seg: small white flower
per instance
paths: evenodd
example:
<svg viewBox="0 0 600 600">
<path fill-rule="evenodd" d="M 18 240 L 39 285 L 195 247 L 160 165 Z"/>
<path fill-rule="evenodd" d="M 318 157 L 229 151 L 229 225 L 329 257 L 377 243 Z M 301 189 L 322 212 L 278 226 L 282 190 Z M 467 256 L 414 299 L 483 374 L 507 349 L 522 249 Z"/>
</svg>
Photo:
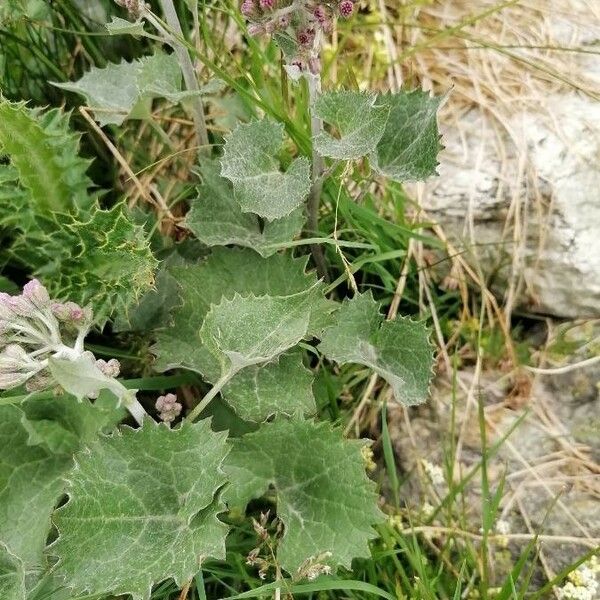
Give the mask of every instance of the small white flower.
<svg viewBox="0 0 600 600">
<path fill-rule="evenodd" d="M 422 459 L 421 463 L 427 475 L 431 482 L 435 486 L 442 486 L 445 482 L 443 471 L 441 467 L 430 462 L 424 459 Z"/>
</svg>

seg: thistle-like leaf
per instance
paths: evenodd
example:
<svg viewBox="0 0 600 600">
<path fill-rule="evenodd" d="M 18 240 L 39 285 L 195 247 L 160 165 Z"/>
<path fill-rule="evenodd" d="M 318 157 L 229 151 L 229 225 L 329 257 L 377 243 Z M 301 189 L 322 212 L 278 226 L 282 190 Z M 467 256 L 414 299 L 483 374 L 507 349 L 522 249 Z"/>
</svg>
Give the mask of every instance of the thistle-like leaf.
<svg viewBox="0 0 600 600">
<path fill-rule="evenodd" d="M 21 186 L 29 192 L 25 201 L 20 199 L 18 208 L 21 215 L 29 210 L 44 214 L 59 212 L 85 211 L 91 207 L 95 198 L 88 193 L 92 183 L 86 174 L 90 162 L 79 157 L 79 136 L 70 131 L 68 125 L 69 115 L 57 109 L 43 112 L 38 109 L 27 108 L 23 103 L 13 103 L 0 98 L 0 154 L 7 155 Z M 3 186 L 3 177 L 0 181 L 0 192 Z"/>
<path fill-rule="evenodd" d="M 396 400 L 406 405 L 420 404 L 425 401 L 432 375 L 433 361 L 433 354 L 427 329 L 423 323 L 399 316 L 394 320 L 385 320 L 379 311 L 379 306 L 370 293 L 365 293 L 345 302 L 336 314 L 337 324 L 325 330 L 318 348 L 327 357 L 341 364 L 356 363 L 370 367 L 391 385 Z"/>
<path fill-rule="evenodd" d="M 96 319 L 102 323 L 117 308 L 125 310 L 147 290 L 152 286 L 157 262 L 153 256 L 146 236 L 142 228 L 136 225 L 124 214 L 122 206 L 118 205 L 107 211 L 97 209 L 84 221 L 62 215 L 56 215 L 53 219 L 40 221 L 40 233 L 38 243 L 32 245 L 26 237 L 14 246 L 14 253 L 36 269 L 36 274 L 45 284 L 54 297 L 68 299 L 84 305 L 89 303 L 93 305 Z"/>
<path fill-rule="evenodd" d="M 339 133 L 339 139 L 334 138 L 328 132 L 323 132 L 313 139 L 315 150 L 323 156 L 346 160 L 357 159 L 367 155 L 373 151 L 383 136 L 390 109 L 389 105 L 380 102 L 376 94 L 342 90 L 325 93 L 318 98 L 314 108 L 316 115 L 329 124 L 335 127 Z"/>
<path fill-rule="evenodd" d="M 133 22 L 119 17 L 113 16 L 110 22 L 106 23 L 105 26 L 110 35 L 127 35 L 138 36 L 145 37 L 147 34 L 144 28 L 144 22 L 140 19 Z"/>
<path fill-rule="evenodd" d="M 305 221 L 302 209 L 297 207 L 290 215 L 263 224 L 256 214 L 243 212 L 234 195 L 231 183 L 219 175 L 218 165 L 207 161 L 202 164 L 201 173 L 203 181 L 198 188 L 198 198 L 194 201 L 186 218 L 186 225 L 199 240 L 209 246 L 222 246 L 232 244 L 251 248 L 266 257 L 276 252 L 279 245 L 290 241 L 300 233 Z"/>
<path fill-rule="evenodd" d="M 377 507 L 377 496 L 374 483 L 367 478 L 361 450 L 362 442 L 344 440 L 340 431 L 332 429 L 329 424 L 296 419 L 288 420 L 280 419 L 262 426 L 258 431 L 233 440 L 233 448 L 224 465 L 231 484 L 224 495 L 230 507 L 244 507 L 251 499 L 260 497 L 272 487 L 276 495 L 277 515 L 284 524 L 285 532 L 279 545 L 277 558 L 284 569 L 294 576 L 302 564 L 309 559 L 324 556 L 323 561 L 332 566 L 343 565 L 349 567 L 353 558 L 369 556 L 368 540 L 376 536 L 372 526 L 383 519 Z"/>
<path fill-rule="evenodd" d="M 206 557 L 224 558 L 226 526 L 217 519 L 217 514 L 223 509 L 216 495 L 226 481 L 221 466 L 227 453 L 226 434 L 213 432 L 207 420 L 173 429 L 147 421 L 140 430 L 125 429 L 122 433 L 100 439 L 76 457 L 77 467 L 69 475 L 68 502 L 56 511 L 54 518 L 60 536 L 48 551 L 60 557 L 57 570 L 76 593 L 111 594 L 131 594 L 134 600 L 149 599 L 152 585 L 171 577 L 181 586 L 195 574 Z"/>
<path fill-rule="evenodd" d="M 306 198 L 310 189 L 309 161 L 303 157 L 294 159 L 286 171 L 282 173 L 277 155 L 283 143 L 283 125 L 267 119 L 238 125 L 227 137 L 223 155 L 221 174 L 232 182 L 236 199 L 243 212 L 252 212 L 270 221 L 287 216 L 300 206 Z"/>
<path fill-rule="evenodd" d="M 437 123 L 437 113 L 442 97 L 431 97 L 428 93 L 417 90 L 413 91 L 379 95 L 377 103 L 389 107 L 389 114 L 384 133 L 370 159 L 373 166 L 379 173 L 399 182 L 423 180 L 434 174 L 438 163 L 437 156 L 441 148 Z"/>
</svg>

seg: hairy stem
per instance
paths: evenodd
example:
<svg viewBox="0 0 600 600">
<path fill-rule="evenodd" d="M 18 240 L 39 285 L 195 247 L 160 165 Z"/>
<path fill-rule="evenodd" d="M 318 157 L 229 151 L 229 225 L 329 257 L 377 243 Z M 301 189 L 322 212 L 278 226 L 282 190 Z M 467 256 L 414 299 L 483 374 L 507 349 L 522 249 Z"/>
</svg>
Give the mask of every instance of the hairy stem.
<svg viewBox="0 0 600 600">
<path fill-rule="evenodd" d="M 192 422 L 196 420 L 202 412 L 221 390 L 231 379 L 238 370 L 231 369 L 220 378 L 192 411 L 187 415 L 186 419 Z"/>
<path fill-rule="evenodd" d="M 312 182 L 308 204 L 308 220 L 307 224 L 309 232 L 313 235 L 318 234 L 318 226 L 320 202 L 323 186 L 324 159 L 313 147 L 312 170 Z M 321 92 L 321 81 L 320 74 L 309 74 L 307 78 L 309 94 L 310 109 L 311 136 L 313 139 L 323 130 L 323 123 L 321 119 L 316 116 L 314 109 L 315 104 Z M 323 251 L 321 246 L 317 244 L 312 244 L 310 248 L 319 276 L 328 279 L 327 267 Z"/>
<path fill-rule="evenodd" d="M 199 87 L 192 61 L 186 47 L 176 37 L 183 38 L 183 34 L 179 19 L 174 5 L 172 0 L 161 0 L 161 5 L 166 21 L 168 25 L 177 37 L 170 36 L 170 42 L 175 52 L 182 70 L 185 83 L 187 90 L 195 92 L 199 92 Z M 209 151 L 209 142 L 203 103 L 200 95 L 195 95 L 192 100 L 194 123 L 198 140 L 203 152 L 206 153 Z"/>
</svg>

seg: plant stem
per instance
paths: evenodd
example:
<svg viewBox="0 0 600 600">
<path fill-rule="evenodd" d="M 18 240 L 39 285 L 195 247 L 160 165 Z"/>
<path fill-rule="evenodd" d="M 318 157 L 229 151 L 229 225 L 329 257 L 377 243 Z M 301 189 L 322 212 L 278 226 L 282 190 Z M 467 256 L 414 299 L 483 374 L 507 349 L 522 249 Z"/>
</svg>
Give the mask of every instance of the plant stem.
<svg viewBox="0 0 600 600">
<path fill-rule="evenodd" d="M 235 374 L 238 370 L 231 369 L 220 378 L 192 411 L 187 415 L 186 419 L 192 422 L 196 420 L 202 412 L 228 382 Z"/>
<path fill-rule="evenodd" d="M 308 204 L 308 229 L 312 235 L 316 235 L 318 231 L 319 208 L 323 185 L 324 159 L 313 147 L 312 168 L 312 182 Z M 307 79 L 309 95 L 309 103 L 311 130 L 311 137 L 313 138 L 321 133 L 323 128 L 323 122 L 315 113 L 314 106 L 321 92 L 321 79 L 320 74 L 308 74 Z M 328 279 L 327 267 L 323 251 L 320 245 L 314 243 L 310 248 L 319 276 L 325 279 Z"/>
<path fill-rule="evenodd" d="M 161 6 L 167 23 L 176 36 L 170 36 L 170 42 L 176 54 L 181 67 L 187 91 L 199 92 L 199 87 L 192 61 L 186 47 L 176 37 L 184 38 L 180 22 L 174 5 L 172 0 L 161 0 Z M 197 95 L 192 98 L 193 116 L 197 137 L 203 153 L 208 153 L 210 149 L 208 135 L 204 113 L 204 107 L 200 95 Z"/>
</svg>

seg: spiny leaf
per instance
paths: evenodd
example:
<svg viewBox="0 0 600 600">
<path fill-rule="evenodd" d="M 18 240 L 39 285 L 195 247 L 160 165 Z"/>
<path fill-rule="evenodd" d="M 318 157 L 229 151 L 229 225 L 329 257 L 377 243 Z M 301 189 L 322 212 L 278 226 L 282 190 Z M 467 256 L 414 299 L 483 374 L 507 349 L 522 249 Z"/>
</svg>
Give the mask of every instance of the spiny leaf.
<svg viewBox="0 0 600 600">
<path fill-rule="evenodd" d="M 38 109 L 29 109 L 22 103 L 13 103 L 0 98 L 0 153 L 7 154 L 18 176 L 19 183 L 28 190 L 32 209 L 39 213 L 50 214 L 55 211 L 66 212 L 89 209 L 95 198 L 88 193 L 92 183 L 86 174 L 90 162 L 79 157 L 79 136 L 70 132 L 68 125 L 69 116 L 57 109 L 42 112 Z M 23 211 L 24 206 L 19 206 L 19 213 Z"/>
<path fill-rule="evenodd" d="M 378 102 L 377 94 L 343 90 L 325 93 L 318 98 L 314 108 L 316 115 L 336 128 L 340 134 L 340 138 L 336 139 L 326 132 L 319 134 L 313 141 L 315 150 L 323 156 L 344 160 L 357 159 L 367 155 L 374 150 L 383 135 L 390 109 L 388 105 Z"/>
<path fill-rule="evenodd" d="M 332 430 L 329 424 L 293 419 L 288 421 L 279 419 L 233 441 L 233 448 L 224 465 L 231 483 L 225 494 L 230 507 L 244 507 L 251 499 L 260 497 L 273 486 L 277 501 L 277 514 L 284 524 L 285 532 L 278 550 L 278 562 L 293 576 L 305 560 L 331 552 L 331 557 L 323 560 L 333 566 L 342 565 L 349 567 L 353 558 L 369 556 L 368 540 L 376 536 L 372 526 L 383 519 L 377 507 L 377 496 L 374 483 L 367 478 L 361 451 L 362 442 L 344 440 L 339 430 Z"/>
<path fill-rule="evenodd" d="M 11 553 L 4 544 L 0 543 L 0 597 L 4 600 L 26 600 L 25 577 L 25 573 L 23 563 L 18 557 Z"/>
<path fill-rule="evenodd" d="M 374 168 L 380 173 L 396 181 L 403 182 L 409 180 L 423 180 L 435 173 L 438 152 L 441 149 L 437 124 L 437 113 L 442 97 L 430 97 L 426 92 L 416 90 L 409 92 L 402 92 L 395 94 L 386 94 L 378 96 L 378 103 L 389 107 L 389 115 L 383 136 L 370 158 Z"/>
<path fill-rule="evenodd" d="M 291 415 L 297 413 L 311 415 L 316 412 L 315 401 L 312 390 L 313 373 L 302 365 L 302 352 L 291 352 L 281 356 L 278 360 L 263 367 L 250 367 L 237 374 L 233 379 L 223 390 L 222 394 L 224 398 L 241 418 L 247 421 L 261 422 L 275 414 Z"/>
<path fill-rule="evenodd" d="M 242 296 L 236 293 L 232 299 L 224 299 L 218 304 L 212 306 L 205 318 L 200 331 L 200 338 L 203 343 L 219 361 L 222 376 L 228 373 L 234 374 L 244 368 L 269 362 L 297 344 L 307 333 L 310 316 L 311 293 L 314 288 L 288 296 Z"/>
<path fill-rule="evenodd" d="M 58 572 L 76 593 L 111 594 L 131 594 L 134 600 L 148 599 L 153 584 L 171 577 L 181 586 L 194 575 L 207 557 L 224 558 L 226 527 L 216 516 L 223 508 L 215 495 L 226 480 L 220 466 L 227 453 L 225 434 L 212 432 L 208 421 L 183 425 L 176 430 L 148 421 L 138 430 L 125 429 L 122 433 L 100 439 L 77 457 L 77 466 L 70 475 L 68 489 L 69 501 L 56 511 L 54 519 L 59 531 L 59 538 L 48 550 L 59 557 Z"/>
<path fill-rule="evenodd" d="M 203 182 L 198 188 L 198 198 L 194 201 L 186 218 L 186 225 L 198 239 L 208 246 L 220 246 L 235 244 L 253 249 L 263 256 L 269 256 L 277 251 L 276 245 L 291 241 L 302 229 L 305 219 L 302 209 L 298 208 L 285 217 L 261 224 L 259 217 L 254 214 L 242 212 L 241 208 L 234 196 L 230 182 L 219 175 L 218 167 L 214 162 L 204 161 L 201 170 Z"/>
<path fill-rule="evenodd" d="M 406 405 L 421 404 L 426 398 L 432 374 L 433 354 L 427 329 L 423 323 L 399 316 L 394 320 L 384 320 L 379 311 L 379 306 L 370 293 L 355 296 L 352 300 L 346 301 L 336 314 L 337 324 L 326 330 L 321 337 L 322 341 L 318 348 L 327 357 L 341 364 L 350 363 L 359 363 L 371 368 L 389 383 L 392 387 L 396 400 Z"/>
<path fill-rule="evenodd" d="M 236 199 L 244 212 L 252 212 L 270 221 L 287 216 L 301 205 L 307 196 L 310 188 L 309 162 L 305 157 L 294 159 L 285 173 L 280 170 L 280 162 L 277 156 L 283 142 L 283 125 L 267 119 L 239 125 L 227 136 L 222 161 L 222 176 L 228 178 L 233 184 Z"/>
<path fill-rule="evenodd" d="M 124 310 L 153 285 L 156 263 L 144 231 L 125 216 L 122 206 L 117 205 L 110 210 L 96 210 L 84 221 L 58 214 L 54 219 L 40 223 L 41 232 L 38 244 L 30 245 L 25 237 L 13 251 L 36 269 L 36 273 L 55 297 L 68 299 L 83 304 L 92 304 L 97 321 L 102 322 L 118 307 Z"/>
</svg>

